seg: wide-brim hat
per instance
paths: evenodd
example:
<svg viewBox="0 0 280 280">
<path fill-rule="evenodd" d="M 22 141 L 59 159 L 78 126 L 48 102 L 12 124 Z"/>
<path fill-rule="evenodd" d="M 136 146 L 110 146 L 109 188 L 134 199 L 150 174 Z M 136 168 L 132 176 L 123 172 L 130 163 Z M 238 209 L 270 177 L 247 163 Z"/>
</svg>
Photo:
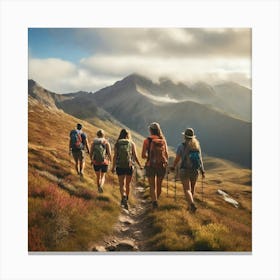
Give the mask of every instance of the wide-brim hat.
<svg viewBox="0 0 280 280">
<path fill-rule="evenodd" d="M 183 135 L 187 138 L 191 139 L 195 137 L 194 130 L 191 128 L 187 128 L 183 133 L 182 131 L 182 135 Z"/>
</svg>

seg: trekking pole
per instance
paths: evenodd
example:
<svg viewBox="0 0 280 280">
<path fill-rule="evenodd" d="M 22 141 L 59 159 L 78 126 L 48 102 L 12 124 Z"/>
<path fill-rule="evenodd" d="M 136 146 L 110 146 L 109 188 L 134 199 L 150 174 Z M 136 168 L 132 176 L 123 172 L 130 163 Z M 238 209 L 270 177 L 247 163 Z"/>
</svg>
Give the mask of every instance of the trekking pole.
<svg viewBox="0 0 280 280">
<path fill-rule="evenodd" d="M 135 164 L 135 168 L 134 172 L 135 172 L 134 176 L 134 180 L 132 181 L 134 181 L 132 187 L 133 187 L 134 195 L 135 197 L 137 195 L 137 191 L 136 190 L 138 178 L 138 173 L 137 175 L 138 170 Z"/>
<path fill-rule="evenodd" d="M 176 179 L 177 175 L 175 172 L 174 182 L 175 180 L 175 202 L 177 199 L 177 192 L 176 181 L 177 177 Z"/>
<path fill-rule="evenodd" d="M 202 182 L 201 180 L 202 184 L 202 202 L 204 202 L 204 179 L 202 176 Z"/>
<path fill-rule="evenodd" d="M 169 173 L 169 169 L 167 166 L 167 197 L 168 197 L 169 183 L 168 177 Z"/>
</svg>

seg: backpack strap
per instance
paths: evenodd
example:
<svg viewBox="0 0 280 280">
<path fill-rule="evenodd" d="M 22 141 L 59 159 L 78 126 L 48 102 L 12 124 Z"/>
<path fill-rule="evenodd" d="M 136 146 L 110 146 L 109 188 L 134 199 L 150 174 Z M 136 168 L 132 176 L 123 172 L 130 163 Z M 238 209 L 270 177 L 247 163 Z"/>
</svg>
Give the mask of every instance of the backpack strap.
<svg viewBox="0 0 280 280">
<path fill-rule="evenodd" d="M 150 154 L 151 144 L 153 140 L 152 137 L 147 137 L 148 141 L 148 156 L 147 161 L 151 160 L 150 159 Z"/>
<path fill-rule="evenodd" d="M 187 156 L 190 150 L 184 141 L 182 144 L 184 147 L 183 153 L 182 156 L 181 169 L 183 166 L 185 162 L 186 167 L 185 165 L 185 168 L 187 168 Z"/>
</svg>

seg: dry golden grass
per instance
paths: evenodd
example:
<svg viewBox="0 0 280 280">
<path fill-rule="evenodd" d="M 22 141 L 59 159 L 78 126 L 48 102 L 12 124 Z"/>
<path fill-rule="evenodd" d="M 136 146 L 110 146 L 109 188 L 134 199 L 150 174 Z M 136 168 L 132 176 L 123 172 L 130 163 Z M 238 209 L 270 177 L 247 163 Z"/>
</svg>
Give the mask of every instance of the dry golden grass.
<svg viewBox="0 0 280 280">
<path fill-rule="evenodd" d="M 29 251 L 86 251 L 91 242 L 100 240 L 106 235 L 111 233 L 120 211 L 119 202 L 119 194 L 117 184 L 117 178 L 109 173 L 104 188 L 105 192 L 101 195 L 97 193 L 97 189 L 95 181 L 95 176 L 87 155 L 84 181 L 81 181 L 76 174 L 72 157 L 68 155 L 69 133 L 79 121 L 84 124 L 84 130 L 87 134 L 90 141 L 94 138 L 98 127 L 77 119 L 58 110 L 49 109 L 35 102 L 29 102 L 28 138 L 28 189 L 29 201 L 28 205 L 29 229 Z M 110 138 L 115 139 L 116 135 L 110 133 L 121 130 L 118 128 L 110 128 L 106 125 L 105 130 Z"/>
<path fill-rule="evenodd" d="M 177 180 L 176 185 L 176 200 L 175 197 L 175 188 L 174 175 L 169 173 L 168 195 L 166 179 L 163 184 L 163 191 L 159 201 L 160 206 L 158 210 L 149 213 L 150 228 L 147 232 L 147 239 L 151 250 L 156 251 L 160 250 L 167 251 L 209 251 L 250 252 L 252 249 L 252 191 L 250 183 L 251 181 L 251 170 L 244 169 L 222 160 L 211 158 L 206 158 L 205 163 L 207 171 L 202 194 L 202 183 L 200 177 L 196 186 L 195 201 L 198 208 L 195 214 L 191 214 L 187 209 L 188 205 L 184 197 L 181 183 Z M 226 192 L 239 202 L 239 209 L 225 201 L 217 192 L 218 188 Z"/>
<path fill-rule="evenodd" d="M 29 102 L 28 143 L 28 165 L 29 171 L 28 185 L 29 207 L 28 211 L 29 243 L 29 251 L 85 251 L 89 249 L 89 244 L 100 241 L 107 235 L 111 233 L 119 215 L 119 194 L 117 177 L 108 172 L 104 194 L 98 194 L 96 186 L 94 173 L 87 157 L 86 162 L 85 177 L 82 182 L 75 173 L 73 160 L 68 154 L 69 131 L 74 128 L 77 122 L 82 122 L 90 141 L 94 138 L 97 129 L 104 128 L 113 145 L 121 128 L 112 124 L 108 121 L 102 121 L 98 119 L 92 119 L 88 122 L 77 119 L 58 110 L 49 109 L 35 102 Z M 195 199 L 198 207 L 196 214 L 189 214 L 180 182 L 176 182 L 176 201 L 174 197 L 175 193 L 173 175 L 169 175 L 168 197 L 166 179 L 163 184 L 163 191 L 159 201 L 160 206 L 158 210 L 153 212 L 148 209 L 145 219 L 146 248 L 153 251 L 252 251 L 252 205 L 251 170 L 241 168 L 223 160 L 212 158 L 205 158 L 206 176 L 202 197 L 201 181 L 197 183 Z M 223 200 L 221 196 L 216 193 L 218 189 L 225 191 L 240 203 L 240 207 L 236 208 Z M 139 156 L 143 138 L 137 134 L 132 134 L 138 149 Z M 147 187 L 146 199 L 150 200 Z M 132 196 L 131 204 L 135 205 L 135 201 Z"/>
</svg>

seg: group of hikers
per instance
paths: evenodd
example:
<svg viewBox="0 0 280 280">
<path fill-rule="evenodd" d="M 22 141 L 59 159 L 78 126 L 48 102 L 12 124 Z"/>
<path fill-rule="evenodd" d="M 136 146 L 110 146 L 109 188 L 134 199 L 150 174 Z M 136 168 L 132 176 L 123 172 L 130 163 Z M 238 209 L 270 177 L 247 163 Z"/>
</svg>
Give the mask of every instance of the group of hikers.
<svg viewBox="0 0 280 280">
<path fill-rule="evenodd" d="M 142 150 L 141 157 L 146 160 L 144 168 L 145 170 L 145 175 L 148 179 L 153 210 L 158 208 L 158 200 L 161 194 L 162 184 L 164 177 L 169 170 L 174 171 L 180 162 L 179 171 L 180 179 L 182 183 L 185 196 L 189 205 L 188 210 L 194 214 L 197 208 L 193 200 L 195 187 L 200 171 L 203 178 L 205 177 L 205 172 L 202 159 L 200 144 L 196 137 L 192 128 L 188 128 L 182 133 L 184 140 L 178 147 L 176 153 L 176 157 L 172 165 L 168 167 L 168 148 L 166 140 L 163 134 L 159 123 L 153 122 L 148 127 L 150 135 L 144 140 Z M 78 175 L 83 177 L 85 164 L 85 151 L 89 154 L 93 168 L 95 172 L 98 192 L 102 194 L 105 181 L 105 176 L 108 171 L 109 166 L 111 165 L 111 172 L 118 174 L 119 187 L 121 198 L 121 206 L 128 210 L 128 201 L 132 177 L 136 164 L 143 169 L 138 157 L 135 143 L 132 140 L 130 132 L 126 129 L 121 129 L 117 140 L 113 149 L 113 157 L 110 142 L 106 139 L 104 130 L 98 130 L 90 147 L 87 136 L 82 130 L 82 125 L 78 123 L 76 128 L 70 132 L 69 150 L 69 154 L 72 154 L 75 162 L 75 168 Z"/>
</svg>

